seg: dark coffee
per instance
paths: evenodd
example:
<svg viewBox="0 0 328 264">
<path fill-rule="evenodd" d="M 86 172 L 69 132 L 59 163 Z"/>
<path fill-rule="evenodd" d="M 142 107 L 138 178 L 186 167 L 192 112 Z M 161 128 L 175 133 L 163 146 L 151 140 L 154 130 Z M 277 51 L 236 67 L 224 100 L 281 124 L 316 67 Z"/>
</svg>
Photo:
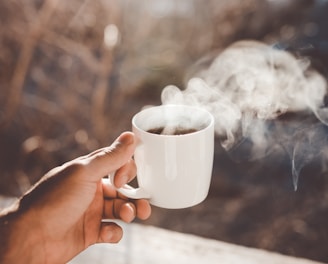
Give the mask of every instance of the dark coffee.
<svg viewBox="0 0 328 264">
<path fill-rule="evenodd" d="M 169 129 L 162 127 L 157 127 L 159 128 L 154 128 L 147 130 L 147 132 L 160 135 L 182 135 L 197 132 L 198 130 L 194 128 L 186 128 L 178 127 L 173 129 Z"/>
</svg>

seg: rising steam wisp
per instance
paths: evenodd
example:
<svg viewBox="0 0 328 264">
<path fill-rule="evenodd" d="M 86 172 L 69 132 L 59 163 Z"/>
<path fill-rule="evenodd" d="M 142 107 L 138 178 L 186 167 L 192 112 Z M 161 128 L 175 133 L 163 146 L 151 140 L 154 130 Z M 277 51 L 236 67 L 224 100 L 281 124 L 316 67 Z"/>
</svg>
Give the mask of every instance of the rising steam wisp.
<svg viewBox="0 0 328 264">
<path fill-rule="evenodd" d="M 326 80 L 316 71 L 311 69 L 309 60 L 295 57 L 286 51 L 275 49 L 268 45 L 255 41 L 242 41 L 232 44 L 215 58 L 210 66 L 189 80 L 186 88 L 182 90 L 175 86 L 166 86 L 162 93 L 162 100 L 163 104 L 173 103 L 199 106 L 205 108 L 212 113 L 215 119 L 216 134 L 222 138 L 222 146 L 228 151 L 233 150 L 246 139 L 251 142 L 252 147 L 247 159 L 252 160 L 261 158 L 270 153 L 270 149 L 282 144 L 291 157 L 294 189 L 297 188 L 300 169 L 321 153 L 326 153 L 318 150 L 323 143 L 327 143 L 324 136 L 328 122 L 328 111 L 324 106 L 324 98 L 326 94 Z M 307 112 L 317 117 L 321 121 L 320 125 L 307 128 L 303 126 L 296 126 L 287 131 L 288 136 L 278 137 L 272 134 L 272 127 L 267 125 L 286 113 L 296 113 L 298 112 Z M 300 139 L 295 141 L 295 134 Z M 276 138 L 284 138 L 284 142 Z M 280 134 L 283 130 L 276 130 Z"/>
</svg>

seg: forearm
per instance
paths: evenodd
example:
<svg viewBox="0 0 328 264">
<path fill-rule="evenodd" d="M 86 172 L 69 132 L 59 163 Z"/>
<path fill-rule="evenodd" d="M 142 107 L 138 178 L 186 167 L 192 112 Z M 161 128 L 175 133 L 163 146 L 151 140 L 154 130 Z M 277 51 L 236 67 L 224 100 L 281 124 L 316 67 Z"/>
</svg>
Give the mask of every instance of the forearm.
<svg viewBox="0 0 328 264">
<path fill-rule="evenodd" d="M 18 208 L 12 208 L 5 213 L 0 214 L 0 263 L 4 264 L 19 263 L 45 263 L 43 254 L 41 238 L 38 235 L 37 228 L 35 221 L 32 221 L 33 218 L 29 217 L 29 214 L 20 212 Z"/>
</svg>

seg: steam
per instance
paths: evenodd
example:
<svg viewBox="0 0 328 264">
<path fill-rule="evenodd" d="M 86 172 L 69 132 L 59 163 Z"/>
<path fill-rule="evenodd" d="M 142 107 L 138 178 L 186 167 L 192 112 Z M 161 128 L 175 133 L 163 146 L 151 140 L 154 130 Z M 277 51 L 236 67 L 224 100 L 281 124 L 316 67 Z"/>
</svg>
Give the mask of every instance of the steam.
<svg viewBox="0 0 328 264">
<path fill-rule="evenodd" d="M 251 146 L 247 156 L 247 160 L 255 160 L 267 155 L 278 146 L 284 148 L 290 157 L 292 166 L 293 182 L 295 189 L 297 188 L 299 174 L 302 168 L 321 153 L 327 153 L 321 147 L 327 140 L 325 135 L 328 122 L 328 111 L 324 106 L 324 98 L 326 94 L 326 80 L 316 71 L 310 68 L 310 61 L 305 58 L 297 58 L 285 51 L 276 49 L 263 43 L 255 41 L 242 41 L 232 44 L 215 58 L 209 68 L 202 71 L 189 80 L 186 89 L 182 90 L 172 85 L 165 87 L 162 93 L 162 104 L 183 104 L 203 107 L 212 113 L 215 119 L 215 128 L 217 135 L 221 138 L 222 146 L 232 155 L 247 144 Z M 304 127 L 302 120 L 292 124 L 280 121 L 279 118 L 287 113 L 300 113 L 315 116 L 319 124 L 312 121 Z"/>
</svg>

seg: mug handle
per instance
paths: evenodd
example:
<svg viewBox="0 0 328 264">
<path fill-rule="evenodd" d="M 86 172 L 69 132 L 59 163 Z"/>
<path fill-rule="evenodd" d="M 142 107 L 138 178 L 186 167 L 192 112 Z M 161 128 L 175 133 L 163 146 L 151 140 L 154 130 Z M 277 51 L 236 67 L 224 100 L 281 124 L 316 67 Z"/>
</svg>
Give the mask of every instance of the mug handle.
<svg viewBox="0 0 328 264">
<path fill-rule="evenodd" d="M 116 188 L 114 184 L 114 180 L 115 172 L 109 175 L 110 182 L 118 192 L 129 198 L 134 199 L 148 199 L 150 198 L 150 194 L 146 192 L 147 191 L 140 187 L 137 188 L 134 188 L 131 186 L 127 184 L 123 185 L 124 186 L 120 188 Z"/>
</svg>

